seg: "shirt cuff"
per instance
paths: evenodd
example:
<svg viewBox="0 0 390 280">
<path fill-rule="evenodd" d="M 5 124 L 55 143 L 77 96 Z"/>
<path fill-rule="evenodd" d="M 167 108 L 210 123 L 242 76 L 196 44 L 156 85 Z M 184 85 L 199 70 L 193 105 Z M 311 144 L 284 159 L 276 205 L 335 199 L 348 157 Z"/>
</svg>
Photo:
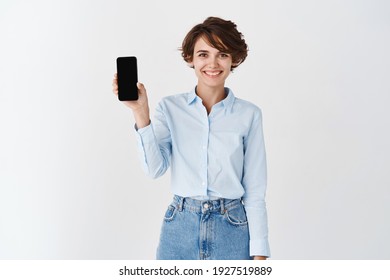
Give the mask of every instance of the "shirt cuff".
<svg viewBox="0 0 390 280">
<path fill-rule="evenodd" d="M 253 239 L 255 240 L 250 240 L 250 255 L 253 256 L 263 256 L 267 257 L 267 258 L 271 256 L 270 251 L 269 243 L 267 239 Z"/>
<path fill-rule="evenodd" d="M 138 129 L 135 123 L 134 127 L 137 138 L 140 143 L 144 144 L 148 144 L 154 141 L 154 132 L 151 124 L 148 125 L 148 126 Z"/>
</svg>

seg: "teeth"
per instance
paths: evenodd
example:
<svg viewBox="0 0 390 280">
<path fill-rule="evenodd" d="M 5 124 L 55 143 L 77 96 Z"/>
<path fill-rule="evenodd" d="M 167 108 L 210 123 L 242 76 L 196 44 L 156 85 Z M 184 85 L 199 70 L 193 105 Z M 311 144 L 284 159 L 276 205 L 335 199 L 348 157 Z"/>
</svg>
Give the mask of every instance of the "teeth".
<svg viewBox="0 0 390 280">
<path fill-rule="evenodd" d="M 221 73 L 222 72 L 206 72 L 208 71 L 204 72 L 208 75 L 213 76 L 215 76 Z"/>
</svg>

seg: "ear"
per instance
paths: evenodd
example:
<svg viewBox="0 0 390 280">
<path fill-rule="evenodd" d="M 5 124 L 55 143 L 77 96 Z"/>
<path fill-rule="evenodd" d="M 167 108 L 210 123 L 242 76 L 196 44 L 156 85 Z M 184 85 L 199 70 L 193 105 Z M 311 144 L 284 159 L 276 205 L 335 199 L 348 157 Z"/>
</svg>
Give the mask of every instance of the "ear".
<svg viewBox="0 0 390 280">
<path fill-rule="evenodd" d="M 193 68 L 194 68 L 194 66 L 192 62 L 188 62 L 190 63 L 187 63 L 188 67 Z"/>
</svg>

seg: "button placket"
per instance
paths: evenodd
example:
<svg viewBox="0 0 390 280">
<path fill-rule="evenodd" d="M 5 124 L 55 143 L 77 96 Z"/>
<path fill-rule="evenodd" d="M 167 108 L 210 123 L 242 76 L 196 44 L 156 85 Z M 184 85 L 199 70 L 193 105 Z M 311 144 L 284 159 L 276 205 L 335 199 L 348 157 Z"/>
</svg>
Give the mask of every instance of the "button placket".
<svg viewBox="0 0 390 280">
<path fill-rule="evenodd" d="M 201 151 L 202 163 L 200 167 L 201 169 L 201 185 L 202 189 L 206 194 L 207 192 L 207 188 L 208 172 L 207 168 L 208 156 L 208 150 L 209 132 L 210 130 L 209 119 L 207 115 L 207 112 L 203 105 L 202 106 L 204 111 L 203 120 L 203 131 L 201 147 Z"/>
</svg>

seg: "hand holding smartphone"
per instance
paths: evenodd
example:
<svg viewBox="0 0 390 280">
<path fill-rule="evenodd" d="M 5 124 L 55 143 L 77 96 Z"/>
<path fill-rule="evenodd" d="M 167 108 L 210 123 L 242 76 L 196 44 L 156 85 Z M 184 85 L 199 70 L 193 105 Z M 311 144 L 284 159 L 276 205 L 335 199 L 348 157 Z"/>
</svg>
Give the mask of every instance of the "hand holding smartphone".
<svg viewBox="0 0 390 280">
<path fill-rule="evenodd" d="M 138 91 L 137 84 L 138 80 L 137 67 L 137 60 L 135 56 L 128 57 L 118 57 L 116 61 L 117 65 L 118 87 L 118 99 L 121 101 L 138 100 Z"/>
<path fill-rule="evenodd" d="M 149 108 L 147 95 L 145 87 L 142 83 L 138 83 L 137 70 L 137 61 L 136 57 L 132 56 L 133 57 L 117 57 L 117 72 L 114 76 L 113 85 L 113 91 L 124 104 L 133 110 L 137 128 L 142 128 L 150 124 Z"/>
</svg>

